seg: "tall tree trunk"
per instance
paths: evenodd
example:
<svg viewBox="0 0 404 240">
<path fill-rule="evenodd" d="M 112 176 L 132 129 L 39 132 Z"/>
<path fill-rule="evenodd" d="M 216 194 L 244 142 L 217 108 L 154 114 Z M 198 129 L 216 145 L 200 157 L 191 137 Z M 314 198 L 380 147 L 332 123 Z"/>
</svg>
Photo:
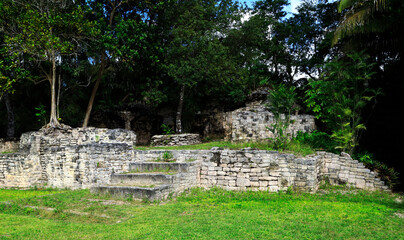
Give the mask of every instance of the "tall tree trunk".
<svg viewBox="0 0 404 240">
<path fill-rule="evenodd" d="M 179 102 L 177 110 L 176 119 L 176 133 L 182 133 L 182 122 L 181 122 L 183 106 L 184 97 L 185 89 L 185 85 L 182 85 L 181 89 Z"/>
<path fill-rule="evenodd" d="M 90 117 L 95 97 L 96 94 L 102 78 L 103 77 L 103 73 L 106 67 L 107 55 L 106 57 L 105 51 L 103 51 L 101 57 L 101 67 L 98 73 L 96 82 L 93 88 L 88 105 L 87 107 L 85 116 L 82 127 L 87 127 Z M 116 10 L 126 1 L 122 1 L 117 4 L 119 5 L 116 5 L 117 1 L 113 2 L 110 2 L 112 9 L 110 15 L 109 22 L 109 26 L 112 28 L 113 21 Z"/>
<path fill-rule="evenodd" d="M 52 53 L 52 67 L 51 86 L 51 105 L 50 122 L 50 126 L 54 128 L 54 127 L 58 127 L 60 125 L 57 118 L 56 96 L 56 57 L 54 51 Z"/>
<path fill-rule="evenodd" d="M 5 103 L 7 111 L 7 122 L 8 120 L 7 129 L 7 138 L 13 138 L 15 134 L 15 120 L 13 108 L 12 103 L 10 97 L 8 93 L 5 93 L 4 96 Z"/>
<path fill-rule="evenodd" d="M 60 117 L 60 101 L 61 85 L 61 76 L 59 72 L 58 79 L 58 86 L 57 101 L 56 105 L 57 113 L 57 119 L 61 118 Z"/>
<path fill-rule="evenodd" d="M 95 97 L 96 94 L 102 78 L 105 67 L 105 62 L 104 53 L 101 60 L 101 67 L 98 73 L 95 85 L 94 85 L 90 98 L 86 112 L 84 120 L 82 127 L 87 127 L 90 117 L 94 101 Z"/>
</svg>

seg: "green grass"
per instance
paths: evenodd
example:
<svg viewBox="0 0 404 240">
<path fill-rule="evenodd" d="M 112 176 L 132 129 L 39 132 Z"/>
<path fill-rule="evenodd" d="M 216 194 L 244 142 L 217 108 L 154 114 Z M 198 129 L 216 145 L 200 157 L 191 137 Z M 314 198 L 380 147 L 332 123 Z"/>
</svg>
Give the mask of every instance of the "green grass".
<svg viewBox="0 0 404 240">
<path fill-rule="evenodd" d="M 3 151 L 5 152 L 1 152 L 1 154 L 10 154 L 18 152 L 16 151 Z"/>
<path fill-rule="evenodd" d="M 111 201 L 111 197 L 94 195 L 85 190 L 63 192 L 40 196 L 49 192 L 33 191 L 39 196 L 34 196 L 29 191 L 19 194 L 12 190 L 1 190 L 0 195 L 2 199 L 15 196 L 9 205 L 0 205 L 0 239 L 404 239 L 404 220 L 395 214 L 404 212 L 404 205 L 394 200 L 400 196 L 383 193 L 371 193 L 357 190 L 351 193 L 345 191 L 331 190 L 326 194 L 247 192 L 232 192 L 216 189 L 207 191 L 200 189 L 193 189 L 186 194 L 180 196 L 175 200 L 162 204 L 137 202 L 127 199 L 113 200 L 116 204 L 105 205 L 101 202 Z M 52 211 L 36 210 L 32 206 L 52 208 Z M 24 210 L 27 205 L 31 206 L 31 210 Z M 78 212 L 89 214 L 80 216 Z"/>
<path fill-rule="evenodd" d="M 133 148 L 136 150 L 208 150 L 214 147 L 218 147 L 226 149 L 237 150 L 250 147 L 250 148 L 262 150 L 278 151 L 280 149 L 273 149 L 271 142 L 251 142 L 233 143 L 229 141 L 215 141 L 193 145 L 177 146 L 156 147 L 150 146 L 138 146 Z M 281 150 L 281 152 L 292 153 L 305 156 L 306 155 L 312 154 L 316 151 L 308 145 L 300 143 L 299 141 L 291 141 L 288 145 L 285 150 Z"/>
<path fill-rule="evenodd" d="M 124 174 L 139 173 L 164 173 L 169 175 L 173 175 L 177 174 L 177 171 L 172 170 L 168 167 L 164 168 L 154 168 L 149 170 L 147 169 L 142 169 L 142 170 L 137 168 L 129 171 L 128 172 L 124 172 Z"/>
<path fill-rule="evenodd" d="M 64 191 L 60 190 L 50 189 L 36 190 L 30 189 L 26 190 L 10 189 L 0 189 L 0 202 L 8 201 L 16 199 L 26 198 L 38 196 L 54 194 L 55 193 L 60 193 Z"/>
</svg>

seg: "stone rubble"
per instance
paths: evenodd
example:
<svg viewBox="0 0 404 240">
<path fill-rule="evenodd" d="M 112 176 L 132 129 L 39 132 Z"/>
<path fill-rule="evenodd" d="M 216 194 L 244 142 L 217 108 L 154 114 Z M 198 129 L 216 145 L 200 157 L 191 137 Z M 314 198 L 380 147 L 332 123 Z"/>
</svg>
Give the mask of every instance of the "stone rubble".
<svg viewBox="0 0 404 240">
<path fill-rule="evenodd" d="M 18 151 L 19 145 L 19 141 L 12 140 L 8 140 L 0 139 L 0 153 L 8 153 Z"/>
<path fill-rule="evenodd" d="M 156 135 L 152 136 L 151 141 L 151 145 L 156 146 L 175 146 L 192 145 L 201 143 L 200 136 L 199 134 L 190 134 L 186 133 L 188 134 L 181 134 L 161 135 Z"/>
<path fill-rule="evenodd" d="M 246 107 L 230 112 L 226 112 L 224 115 L 223 127 L 225 131 L 225 139 L 233 141 L 248 141 L 253 142 L 266 140 L 275 136 L 268 128 L 274 124 L 274 116 L 264 104 L 252 104 Z M 308 115 L 292 115 L 291 119 L 293 122 L 288 128 L 286 132 L 289 136 L 295 136 L 299 131 L 304 132 L 312 132 L 315 128 L 315 123 L 314 116 Z"/>
</svg>

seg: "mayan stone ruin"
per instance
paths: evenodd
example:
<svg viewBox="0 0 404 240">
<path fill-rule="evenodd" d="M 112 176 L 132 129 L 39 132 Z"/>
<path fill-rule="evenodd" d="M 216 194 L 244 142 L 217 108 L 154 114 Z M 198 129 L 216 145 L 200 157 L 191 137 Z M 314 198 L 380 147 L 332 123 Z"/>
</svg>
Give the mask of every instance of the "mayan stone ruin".
<svg viewBox="0 0 404 240">
<path fill-rule="evenodd" d="M 325 179 L 332 184 L 345 183 L 356 188 L 371 190 L 389 190 L 375 173 L 365 168 L 363 164 L 353 159 L 347 154 L 338 155 L 324 152 L 319 152 L 311 156 L 297 157 L 292 154 L 282 154 L 278 152 L 250 149 L 234 150 L 215 148 L 208 150 L 135 150 L 136 134 L 129 130 L 115 129 L 78 128 L 48 132 L 40 131 L 23 134 L 16 152 L 0 154 L 0 188 L 9 187 L 28 188 L 38 186 L 77 189 L 91 189 L 98 192 L 106 192 L 118 195 L 131 195 L 136 198 L 162 199 L 173 193 L 178 193 L 192 187 L 219 187 L 230 190 L 259 190 L 275 192 L 292 188 L 314 193 Z"/>
</svg>

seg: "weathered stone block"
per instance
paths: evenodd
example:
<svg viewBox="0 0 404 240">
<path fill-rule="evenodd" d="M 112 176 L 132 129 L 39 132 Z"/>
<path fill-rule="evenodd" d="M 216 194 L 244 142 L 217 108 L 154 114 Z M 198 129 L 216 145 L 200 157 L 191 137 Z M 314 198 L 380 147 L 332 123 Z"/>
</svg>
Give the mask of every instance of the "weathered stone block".
<svg viewBox="0 0 404 240">
<path fill-rule="evenodd" d="M 200 142 L 200 138 L 199 134 L 175 134 L 171 135 L 156 135 L 152 137 L 151 141 L 152 145 L 157 146 L 177 146 L 186 145 L 199 144 Z"/>
<path fill-rule="evenodd" d="M 236 185 L 240 187 L 249 187 L 251 184 L 249 179 L 243 178 L 238 178 L 236 181 Z"/>
</svg>

